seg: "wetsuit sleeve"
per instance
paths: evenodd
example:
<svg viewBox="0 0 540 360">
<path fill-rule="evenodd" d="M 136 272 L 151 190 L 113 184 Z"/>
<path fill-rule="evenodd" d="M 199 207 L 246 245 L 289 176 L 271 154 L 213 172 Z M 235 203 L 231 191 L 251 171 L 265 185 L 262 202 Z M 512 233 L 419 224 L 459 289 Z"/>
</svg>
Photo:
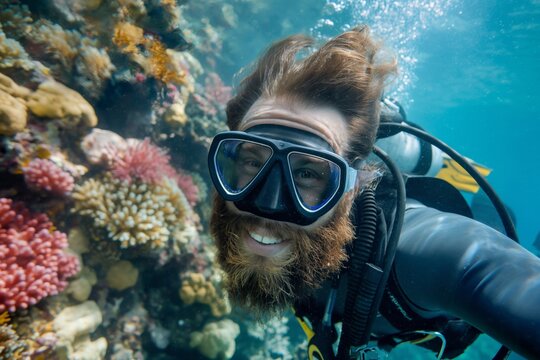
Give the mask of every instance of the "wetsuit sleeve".
<svg viewBox="0 0 540 360">
<path fill-rule="evenodd" d="M 414 307 L 431 312 L 442 312 L 461 318 L 527 358 L 540 359 L 540 259 L 504 235 L 478 222 L 455 214 L 443 213 L 429 207 L 421 207 L 407 210 L 403 229 L 396 256 L 395 269 L 399 285 Z"/>
</svg>

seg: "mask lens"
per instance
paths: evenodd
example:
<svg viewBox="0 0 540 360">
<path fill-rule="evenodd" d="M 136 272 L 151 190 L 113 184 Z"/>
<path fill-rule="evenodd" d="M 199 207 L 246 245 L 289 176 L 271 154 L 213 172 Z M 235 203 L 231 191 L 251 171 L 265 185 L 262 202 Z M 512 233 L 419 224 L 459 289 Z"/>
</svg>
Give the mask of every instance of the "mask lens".
<svg viewBox="0 0 540 360">
<path fill-rule="evenodd" d="M 215 160 L 217 173 L 221 183 L 225 190 L 230 193 L 238 193 L 245 189 L 262 169 L 272 155 L 272 150 L 269 146 L 248 141 L 233 139 L 228 139 L 221 141 L 216 152 Z"/>
<path fill-rule="evenodd" d="M 329 160 L 319 157 L 302 153 L 293 152 L 289 154 L 289 164 L 292 177 L 296 192 L 302 205 L 309 210 L 317 210 L 329 202 L 336 193 L 340 183 L 340 167 L 335 163 Z"/>
</svg>

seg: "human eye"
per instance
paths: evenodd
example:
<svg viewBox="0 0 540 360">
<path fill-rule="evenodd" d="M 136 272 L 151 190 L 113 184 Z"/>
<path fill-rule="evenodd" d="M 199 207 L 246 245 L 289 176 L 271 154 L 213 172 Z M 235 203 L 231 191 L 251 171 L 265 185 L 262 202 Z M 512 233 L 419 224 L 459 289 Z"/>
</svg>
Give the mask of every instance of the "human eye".
<svg viewBox="0 0 540 360">
<path fill-rule="evenodd" d="M 305 167 L 303 168 L 299 168 L 295 170 L 293 176 L 294 176 L 294 180 L 297 186 L 302 187 L 313 187 L 318 186 L 321 182 L 321 174 L 315 170 L 310 168 Z"/>
</svg>

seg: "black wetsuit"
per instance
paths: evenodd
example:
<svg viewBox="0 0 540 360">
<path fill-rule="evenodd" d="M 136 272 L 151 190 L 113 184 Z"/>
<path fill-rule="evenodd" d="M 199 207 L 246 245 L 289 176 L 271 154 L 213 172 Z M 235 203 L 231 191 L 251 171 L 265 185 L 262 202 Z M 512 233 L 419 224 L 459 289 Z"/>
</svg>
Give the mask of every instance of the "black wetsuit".
<svg viewBox="0 0 540 360">
<path fill-rule="evenodd" d="M 407 208 L 393 268 L 387 289 L 392 289 L 392 301 L 403 317 L 410 319 L 407 328 L 421 330 L 443 319 L 460 318 L 527 358 L 540 360 L 540 259 L 504 235 L 483 224 L 469 218 L 455 214 L 442 212 L 418 203 L 414 203 Z M 296 305 L 297 314 L 305 317 L 313 323 L 319 321 L 328 297 L 329 288 L 328 283 L 312 297 Z M 371 333 L 382 336 L 404 330 L 389 311 L 381 309 Z M 333 314 L 333 322 L 342 322 L 346 290 L 346 269 L 339 286 L 338 298 Z M 382 303 L 389 304 L 388 290 Z"/>
</svg>

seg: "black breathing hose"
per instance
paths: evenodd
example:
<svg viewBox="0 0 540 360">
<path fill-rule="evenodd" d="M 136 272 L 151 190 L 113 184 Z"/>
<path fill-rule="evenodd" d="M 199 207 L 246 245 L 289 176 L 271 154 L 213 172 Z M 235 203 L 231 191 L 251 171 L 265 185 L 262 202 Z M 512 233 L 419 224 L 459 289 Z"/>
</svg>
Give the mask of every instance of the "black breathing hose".
<svg viewBox="0 0 540 360">
<path fill-rule="evenodd" d="M 390 133 L 395 133 L 402 131 L 409 133 L 435 146 L 448 155 L 468 172 L 490 199 L 496 210 L 503 224 L 507 236 L 519 244 L 518 236 L 512 220 L 507 210 L 502 201 L 491 186 L 479 172 L 462 156 L 443 142 L 427 133 L 421 130 L 408 125 L 396 123 L 381 123 L 379 129 L 379 134 L 383 137 Z M 492 360 L 503 360 L 508 358 L 510 351 L 507 347 L 503 345 Z"/>
<path fill-rule="evenodd" d="M 401 174 L 398 168 L 385 152 L 375 146 L 373 151 L 386 165 L 391 173 L 397 189 L 396 211 L 388 243 L 381 264 L 368 264 L 374 243 L 377 226 L 377 208 L 374 190 L 366 190 L 361 199 L 362 217 L 358 233 L 362 237 L 361 242 L 355 242 L 351 264 L 351 270 L 349 274 L 345 307 L 345 314 L 351 314 L 350 320 L 344 319 L 340 343 L 338 349 L 338 359 L 351 359 L 350 348 L 366 345 L 370 340 L 371 329 L 379 307 L 394 258 L 403 222 L 405 207 L 405 185 Z M 362 288 L 362 297 L 358 299 L 358 292 Z"/>
</svg>

